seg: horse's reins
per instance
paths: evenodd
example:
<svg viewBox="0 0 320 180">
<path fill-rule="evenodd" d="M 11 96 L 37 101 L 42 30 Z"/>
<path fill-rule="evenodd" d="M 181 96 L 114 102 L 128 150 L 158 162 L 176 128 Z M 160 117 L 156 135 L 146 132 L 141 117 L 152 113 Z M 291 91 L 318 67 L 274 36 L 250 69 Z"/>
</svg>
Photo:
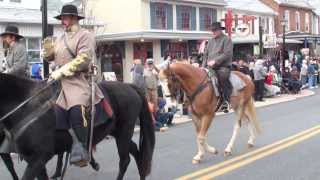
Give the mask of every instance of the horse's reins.
<svg viewBox="0 0 320 180">
<path fill-rule="evenodd" d="M 194 114 L 197 115 L 196 111 L 194 109 L 193 105 L 192 105 L 194 100 L 196 96 L 206 88 L 211 81 L 212 83 L 212 81 L 208 74 L 206 75 L 197 87 L 197 88 L 193 93 L 192 91 L 191 95 L 186 94 L 187 97 L 190 103 L 191 108 Z M 179 79 L 175 73 L 176 72 L 171 71 L 170 68 L 170 63 L 168 66 L 169 71 L 171 76 L 176 77 L 174 78 Z M 217 112 L 217 111 L 222 104 L 222 102 L 221 98 L 218 99 L 220 99 L 216 107 L 215 112 Z"/>
<path fill-rule="evenodd" d="M 47 89 L 53 84 L 57 81 L 53 80 L 48 83 L 41 89 L 31 96 L 18 105 L 13 109 L 9 112 L 0 118 L 0 123 L 13 114 L 25 105 L 35 98 L 41 93 Z"/>
</svg>

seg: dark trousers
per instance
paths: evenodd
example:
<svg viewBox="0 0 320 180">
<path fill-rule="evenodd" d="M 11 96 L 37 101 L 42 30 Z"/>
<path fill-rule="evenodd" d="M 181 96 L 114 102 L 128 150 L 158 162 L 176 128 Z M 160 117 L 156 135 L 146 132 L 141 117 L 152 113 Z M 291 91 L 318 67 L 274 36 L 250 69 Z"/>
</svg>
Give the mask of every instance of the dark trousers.
<svg viewBox="0 0 320 180">
<path fill-rule="evenodd" d="M 254 97 L 256 101 L 261 101 L 263 100 L 264 90 L 264 81 L 263 79 L 261 80 L 256 80 L 254 81 L 255 87 L 255 92 Z"/>
<path fill-rule="evenodd" d="M 83 114 L 85 114 L 81 111 L 83 110 L 81 106 L 80 105 L 76 105 L 78 106 L 71 107 L 68 111 L 58 106 L 55 106 L 55 112 L 57 120 L 57 128 L 60 129 L 65 129 L 65 127 L 79 128 L 83 127 L 88 126 L 88 122 L 89 123 L 87 118 L 83 118 Z M 63 126 L 63 128 L 60 128 L 58 127 Z"/>
</svg>

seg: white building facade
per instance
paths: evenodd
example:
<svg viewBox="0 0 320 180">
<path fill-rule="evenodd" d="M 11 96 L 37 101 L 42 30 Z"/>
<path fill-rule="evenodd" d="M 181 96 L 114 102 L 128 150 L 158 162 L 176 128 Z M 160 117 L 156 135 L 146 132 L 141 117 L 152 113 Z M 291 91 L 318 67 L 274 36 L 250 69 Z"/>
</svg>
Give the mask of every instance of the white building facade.
<svg viewBox="0 0 320 180">
<path fill-rule="evenodd" d="M 160 63 L 165 56 L 169 55 L 174 58 L 179 59 L 186 59 L 191 55 L 197 51 L 197 47 L 202 40 L 211 38 L 210 28 L 211 22 L 219 21 L 222 17 L 222 13 L 227 3 L 223 0 L 129 0 L 108 0 L 108 2 L 101 0 L 97 0 L 91 4 L 95 17 L 99 17 L 99 20 L 107 22 L 107 28 L 96 36 L 99 43 L 99 57 L 101 61 L 102 71 L 111 71 L 116 73 L 118 80 L 130 81 L 130 71 L 134 59 L 141 59 L 145 61 L 148 58 L 153 58 L 156 63 Z"/>
</svg>

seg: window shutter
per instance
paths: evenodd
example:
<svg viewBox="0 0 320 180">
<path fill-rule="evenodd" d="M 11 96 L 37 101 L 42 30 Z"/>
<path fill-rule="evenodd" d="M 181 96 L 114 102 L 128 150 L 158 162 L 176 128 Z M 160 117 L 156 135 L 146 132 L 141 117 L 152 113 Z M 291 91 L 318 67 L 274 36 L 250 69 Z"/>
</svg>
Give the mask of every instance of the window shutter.
<svg viewBox="0 0 320 180">
<path fill-rule="evenodd" d="M 199 16 L 200 22 L 200 29 L 201 31 L 205 31 L 205 21 L 204 23 L 205 19 L 205 12 L 204 14 L 205 10 L 204 8 L 199 8 L 199 14 L 200 18 Z"/>
<path fill-rule="evenodd" d="M 196 9 L 197 8 L 193 7 L 191 9 L 191 18 L 190 16 L 191 20 L 191 28 L 189 29 L 194 30 L 196 30 Z"/>
<path fill-rule="evenodd" d="M 172 30 L 173 28 L 173 8 L 171 4 L 167 4 L 166 8 L 167 16 L 167 29 Z"/>
<path fill-rule="evenodd" d="M 178 30 L 182 30 L 182 21 L 181 10 L 181 6 L 177 6 L 176 11 L 177 16 L 176 14 L 177 19 L 176 20 L 177 24 L 177 28 Z"/>
<path fill-rule="evenodd" d="M 217 10 L 215 9 L 213 9 L 212 22 L 217 22 Z"/>
<path fill-rule="evenodd" d="M 150 3 L 150 14 L 151 18 L 150 16 L 150 21 L 151 29 L 156 29 L 156 3 Z"/>
</svg>

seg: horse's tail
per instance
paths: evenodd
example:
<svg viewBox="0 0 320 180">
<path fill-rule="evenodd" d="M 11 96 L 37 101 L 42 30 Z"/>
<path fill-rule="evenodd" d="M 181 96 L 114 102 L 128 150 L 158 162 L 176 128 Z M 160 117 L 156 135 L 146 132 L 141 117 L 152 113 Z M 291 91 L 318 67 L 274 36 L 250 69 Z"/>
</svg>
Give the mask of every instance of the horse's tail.
<svg viewBox="0 0 320 180">
<path fill-rule="evenodd" d="M 154 126 L 152 118 L 152 116 L 149 109 L 147 100 L 143 91 L 136 86 L 132 85 L 132 86 L 140 96 L 143 103 L 139 118 L 140 118 L 140 129 L 139 150 L 139 161 L 140 166 L 139 170 L 140 176 L 146 177 L 146 176 L 150 174 L 151 170 L 153 151 L 154 153 L 155 139 L 155 133 Z"/>
<path fill-rule="evenodd" d="M 261 132 L 261 130 L 259 122 L 257 119 L 256 110 L 254 105 L 254 101 L 252 97 L 251 97 L 247 105 L 247 111 L 249 114 L 251 118 L 249 118 L 249 122 L 250 121 L 252 122 L 257 134 L 260 134 Z"/>
</svg>

